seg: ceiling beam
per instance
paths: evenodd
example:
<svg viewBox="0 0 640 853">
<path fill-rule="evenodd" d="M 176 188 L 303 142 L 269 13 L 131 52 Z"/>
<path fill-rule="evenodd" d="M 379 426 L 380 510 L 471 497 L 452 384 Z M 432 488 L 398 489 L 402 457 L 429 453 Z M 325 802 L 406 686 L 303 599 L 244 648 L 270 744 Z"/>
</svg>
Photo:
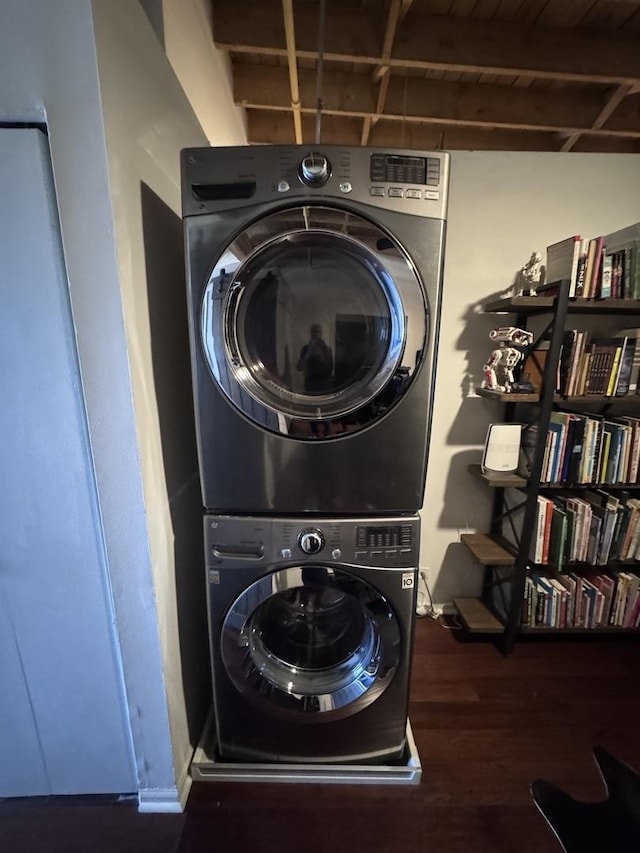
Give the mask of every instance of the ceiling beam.
<svg viewBox="0 0 640 853">
<path fill-rule="evenodd" d="M 472 150 L 557 151 L 556 135 L 551 133 L 519 131 L 508 129 L 489 129 L 462 127 L 449 127 L 424 124 L 404 125 L 381 118 L 371 132 L 369 143 L 370 147 L 389 148 L 400 147 L 419 150 Z M 253 144 L 291 144 L 293 140 L 291 127 L 283 122 L 277 112 L 266 112 L 249 109 L 247 113 L 248 141 Z M 358 146 L 360 142 L 361 120 L 354 118 L 325 115 L 323 123 L 323 143 Z M 637 140 L 608 137 L 593 137 L 586 134 L 580 138 L 579 150 L 586 152 L 637 153 L 640 149 Z M 314 119 L 312 115 L 302 115 L 304 138 L 311 141 L 314 137 Z"/>
<path fill-rule="evenodd" d="M 632 87 L 627 85 L 620 85 L 615 88 L 606 101 L 592 125 L 592 129 L 597 129 L 602 128 L 607 121 L 619 107 L 624 99 L 633 91 Z M 566 138 L 560 149 L 563 152 L 572 150 L 580 138 L 581 134 L 577 133 Z"/>
<path fill-rule="evenodd" d="M 526 133 L 511 131 L 488 131 L 460 128 L 450 128 L 443 137 L 443 127 L 420 125 L 401 127 L 382 118 L 372 129 L 369 144 L 373 147 L 404 147 L 413 149 L 436 150 L 444 147 L 448 149 L 515 150 L 553 150 L 554 138 L 552 134 Z M 292 140 L 291 129 L 280 120 L 277 113 L 247 110 L 248 139 L 250 143 L 281 144 L 290 144 Z M 323 140 L 324 144 L 359 145 L 360 137 L 360 123 L 358 119 L 326 116 L 323 125 Z M 303 115 L 303 132 L 306 139 L 313 139 L 314 121 L 312 115 Z"/>
<path fill-rule="evenodd" d="M 366 117 L 364 121 L 361 145 L 367 145 L 371 126 L 383 112 L 388 90 L 390 74 L 390 68 L 387 63 L 390 57 L 397 26 L 400 19 L 400 15 L 403 5 L 403 0 L 391 0 L 383 42 L 382 54 L 381 58 L 382 64 L 375 69 L 373 79 L 379 86 L 376 110 L 376 118 Z"/>
<path fill-rule="evenodd" d="M 427 15 L 414 4 L 397 29 L 392 53 L 387 62 L 390 67 L 493 74 L 513 77 L 524 76 L 582 82 L 635 85 L 640 82 L 640 54 L 636 40 L 621 31 L 533 26 L 490 20 Z M 234 52 L 287 56 L 282 29 L 270 3 L 259 0 L 245 0 L 239 15 L 236 0 L 216 0 L 214 7 L 214 34 L 217 47 Z M 378 67 L 381 63 L 374 16 L 363 15 L 358 8 L 340 5 L 337 1 L 329 3 L 324 57 L 326 61 L 337 61 Z M 316 26 L 312 15 L 301 15 L 296 24 L 297 58 L 317 59 Z"/>
<path fill-rule="evenodd" d="M 640 127 L 637 122 L 620 127 L 603 127 L 606 111 L 612 107 L 613 99 L 596 92 L 587 93 L 563 89 L 514 88 L 495 84 L 472 84 L 389 75 L 389 89 L 384 118 L 395 123 L 420 124 L 426 123 L 490 128 L 496 126 L 512 130 L 544 132 L 569 135 L 587 133 L 595 135 L 640 138 Z M 323 107 L 324 114 L 375 121 L 379 117 L 376 90 L 367 74 L 325 73 Z M 234 100 L 239 105 L 254 109 L 282 111 L 290 108 L 287 92 L 287 71 L 283 68 L 236 64 L 234 68 Z M 303 115 L 314 111 L 314 73 L 302 68 L 299 75 L 301 108 Z"/>
</svg>

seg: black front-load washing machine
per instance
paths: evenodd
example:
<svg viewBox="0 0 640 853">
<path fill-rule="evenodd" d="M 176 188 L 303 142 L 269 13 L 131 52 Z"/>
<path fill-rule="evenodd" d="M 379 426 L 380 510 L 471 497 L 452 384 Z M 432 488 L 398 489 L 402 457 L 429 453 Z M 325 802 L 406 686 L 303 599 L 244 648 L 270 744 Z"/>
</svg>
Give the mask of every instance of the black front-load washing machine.
<svg viewBox="0 0 640 853">
<path fill-rule="evenodd" d="M 217 747 L 220 758 L 262 762 L 345 763 L 378 763 L 400 759 L 405 749 L 420 521 L 416 515 L 339 520 L 330 518 L 304 519 L 204 516 L 209 620 Z"/>
<path fill-rule="evenodd" d="M 182 190 L 187 260 L 191 346 L 201 478 L 204 508 L 214 512 L 364 514 L 415 511 L 422 505 L 439 321 L 449 166 L 448 154 L 323 146 L 311 150 L 298 146 L 186 149 L 182 157 Z"/>
</svg>

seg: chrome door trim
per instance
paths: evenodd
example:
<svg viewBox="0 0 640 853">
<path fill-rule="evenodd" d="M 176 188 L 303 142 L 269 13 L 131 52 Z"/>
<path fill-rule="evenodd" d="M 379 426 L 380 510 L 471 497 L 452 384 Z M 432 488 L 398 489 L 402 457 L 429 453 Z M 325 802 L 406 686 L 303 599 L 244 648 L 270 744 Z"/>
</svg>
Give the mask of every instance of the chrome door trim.
<svg viewBox="0 0 640 853">
<path fill-rule="evenodd" d="M 329 425 L 358 412 L 357 426 L 349 425 L 349 433 L 364 427 L 385 414 L 406 392 L 422 361 L 428 336 L 429 312 L 424 290 L 415 266 L 402 246 L 377 224 L 360 215 L 335 207 L 315 205 L 298 205 L 268 215 L 250 224 L 225 247 L 214 263 L 203 292 L 200 314 L 200 344 L 210 375 L 233 405 L 253 421 L 275 432 L 301 437 L 295 430 L 295 421 L 322 422 L 326 427 L 319 437 L 340 437 Z M 389 314 L 390 332 L 384 344 L 386 350 L 354 395 L 353 385 L 324 395 L 307 395 L 293 391 L 266 378 L 263 364 L 247 365 L 237 331 L 237 321 L 255 287 L 247 286 L 242 275 L 263 252 L 286 242 L 293 243 L 307 238 L 343 245 L 369 269 Z M 395 393 L 380 406 L 375 405 L 376 398 L 393 385 Z"/>
<path fill-rule="evenodd" d="M 377 699 L 391 683 L 399 664 L 401 639 L 397 618 L 387 600 L 368 583 L 345 569 L 314 564 L 313 568 L 323 568 L 333 587 L 352 595 L 354 580 L 367 596 L 366 604 L 358 598 L 369 620 L 363 641 L 349 658 L 326 671 L 296 668 L 279 659 L 261 644 L 261 638 L 252 631 L 252 618 L 260 606 L 275 594 L 307 585 L 302 573 L 311 566 L 285 568 L 271 573 L 257 580 L 241 593 L 227 611 L 221 630 L 220 650 L 227 674 L 238 691 L 248 700 L 277 716 L 292 716 L 303 722 L 329 721 L 355 714 Z M 281 689 L 282 676 L 287 670 L 293 675 L 287 690 Z"/>
</svg>

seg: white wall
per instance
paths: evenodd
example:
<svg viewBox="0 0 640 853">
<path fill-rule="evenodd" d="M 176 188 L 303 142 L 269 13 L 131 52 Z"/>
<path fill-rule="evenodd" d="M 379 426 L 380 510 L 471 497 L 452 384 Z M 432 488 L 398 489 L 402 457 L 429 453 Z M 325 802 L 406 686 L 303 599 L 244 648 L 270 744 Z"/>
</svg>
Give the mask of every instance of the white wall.
<svg viewBox="0 0 640 853">
<path fill-rule="evenodd" d="M 196 114 L 211 145 L 237 145 L 246 143 L 246 110 L 234 105 L 230 62 L 227 54 L 214 46 L 212 27 L 212 0 L 163 0 L 164 43 L 167 56 Z M 243 13 L 239 6 L 239 14 Z"/>
<path fill-rule="evenodd" d="M 47 123 L 89 431 L 99 497 L 105 560 L 105 598 L 110 608 L 111 640 L 122 678 L 122 710 L 129 724 L 138 788 L 149 808 L 177 806 L 177 785 L 183 780 L 197 729 L 197 716 L 190 719 L 178 632 L 180 583 L 173 570 L 179 555 L 183 566 L 192 556 L 186 549 L 180 556 L 174 530 L 188 507 L 200 507 L 197 479 L 184 480 L 189 461 L 161 443 L 157 395 L 167 396 L 167 387 L 156 387 L 152 364 L 147 269 L 154 269 L 169 304 L 175 293 L 142 248 L 143 228 L 163 227 L 175 246 L 176 227 L 179 233 L 179 147 L 208 142 L 140 6 L 131 0 L 62 0 L 54 4 L 38 0 L 0 0 L 0 118 L 4 121 Z M 180 250 L 166 258 L 177 280 L 179 305 L 185 305 Z M 183 586 L 183 619 L 185 610 L 195 587 Z M 200 581 L 202 554 L 198 552 L 192 576 Z M 200 706 L 211 699 L 193 682 Z M 228 141 L 241 142 L 245 139 L 229 131 Z M 96 40 L 98 45 L 102 92 L 99 87 Z M 171 334 L 170 324 L 164 325 L 165 343 Z M 155 310 L 160 316 L 162 303 L 156 299 Z M 173 465 L 170 485 L 166 472 Z"/>
<path fill-rule="evenodd" d="M 202 540 L 202 517 L 192 408 L 182 240 L 179 151 L 184 147 L 207 145 L 206 137 L 141 7 L 126 0 L 93 0 L 99 74 L 120 282 L 130 367 L 149 545 L 152 583 L 145 605 L 155 606 L 173 754 L 174 773 L 179 790 L 183 791 L 188 779 L 188 765 L 211 701 L 209 675 Z M 199 71 L 215 86 L 216 67 Z M 165 38 L 172 29 L 165 20 Z M 224 110 L 219 104 L 218 115 L 222 118 Z"/>
<path fill-rule="evenodd" d="M 127 688 L 130 726 L 134 729 L 137 784 L 162 784 L 173 776 L 167 737 L 158 732 L 158 706 L 162 717 L 162 684 L 157 645 L 154 639 L 155 616 L 150 608 L 142 609 L 138 603 L 149 598 L 150 584 L 145 585 L 144 568 L 149 563 L 143 501 L 138 472 L 137 447 L 130 393 L 130 385 L 114 245 L 90 3 L 64 0 L 54 4 L 33 0 L 0 0 L 0 115 L 3 120 L 47 122 L 51 155 L 90 440 L 98 490 L 106 566 L 104 583 L 109 605 L 109 628 L 118 662 Z M 123 609 L 117 603 L 127 598 L 138 605 Z M 51 500 L 56 500 L 55 484 L 51 482 Z M 144 748 L 141 732 L 145 728 Z"/>
<path fill-rule="evenodd" d="M 509 322 L 510 315 L 482 315 L 478 308 L 487 298 L 508 288 L 534 249 L 544 254 L 547 245 L 575 233 L 588 237 L 609 232 L 640 220 L 640 155 L 506 152 L 452 152 L 450 196 L 441 331 L 431 447 L 423 512 L 421 566 L 429 568 L 429 582 L 436 605 L 448 605 L 454 596 L 479 595 L 483 571 L 459 540 L 461 531 L 487 532 L 491 509 L 492 492 L 467 472 L 467 463 L 479 462 L 488 424 L 502 418 L 499 405 L 473 394 L 474 379 L 480 383 L 482 363 L 490 351 L 488 332 L 494 326 Z"/>
</svg>

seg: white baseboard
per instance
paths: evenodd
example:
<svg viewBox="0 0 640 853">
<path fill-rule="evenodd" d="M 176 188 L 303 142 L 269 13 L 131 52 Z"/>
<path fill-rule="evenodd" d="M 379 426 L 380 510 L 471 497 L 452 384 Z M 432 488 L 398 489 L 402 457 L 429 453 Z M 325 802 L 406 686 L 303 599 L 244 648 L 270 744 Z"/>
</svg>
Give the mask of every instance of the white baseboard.
<svg viewBox="0 0 640 853">
<path fill-rule="evenodd" d="M 138 811 L 141 813 L 183 813 L 186 801 L 186 797 L 183 803 L 181 794 L 176 787 L 164 789 L 147 789 L 139 790 L 138 795 Z"/>
</svg>

